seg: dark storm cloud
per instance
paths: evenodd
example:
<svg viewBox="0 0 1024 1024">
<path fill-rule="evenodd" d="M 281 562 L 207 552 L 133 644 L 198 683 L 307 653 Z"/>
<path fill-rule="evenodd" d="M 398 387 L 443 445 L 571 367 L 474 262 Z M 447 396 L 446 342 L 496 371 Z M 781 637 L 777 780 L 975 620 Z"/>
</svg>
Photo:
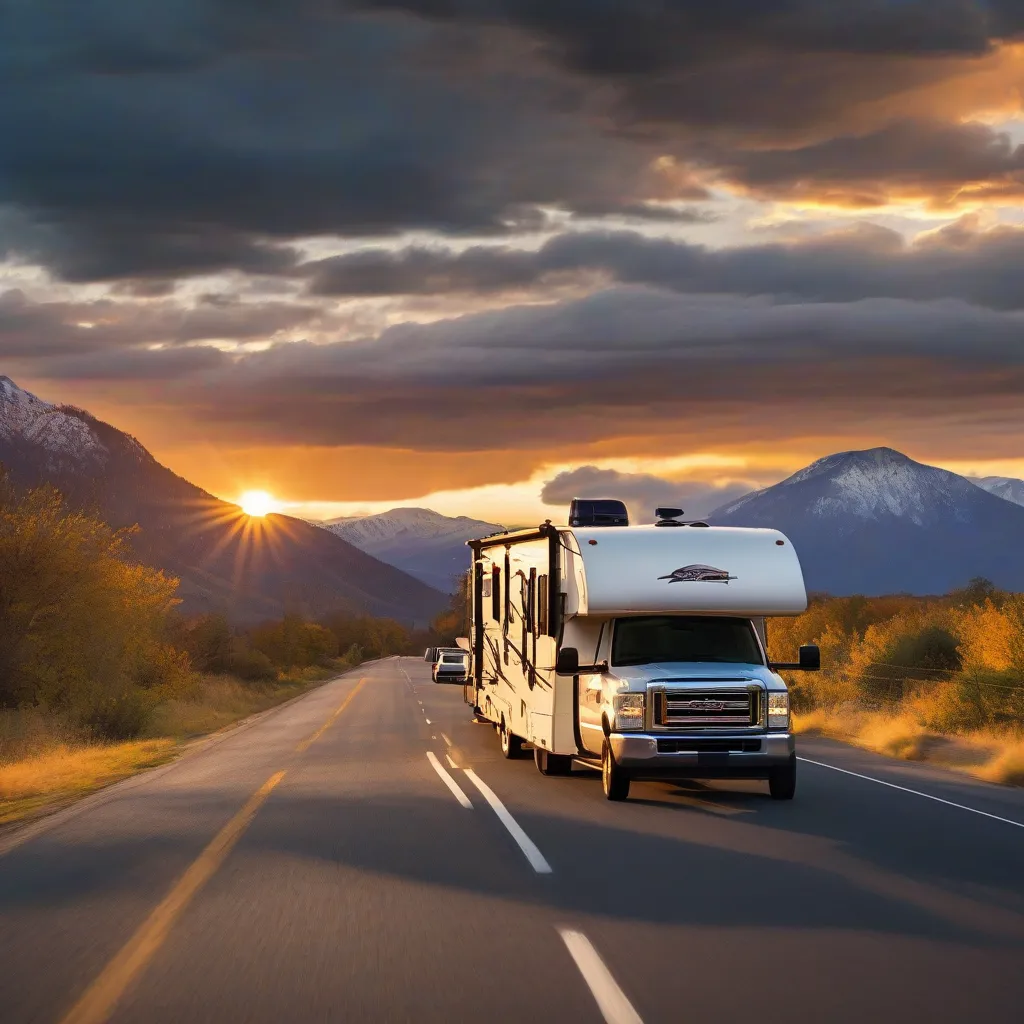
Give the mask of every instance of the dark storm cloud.
<svg viewBox="0 0 1024 1024">
<path fill-rule="evenodd" d="M 762 143 L 787 132 L 817 130 L 826 138 L 843 128 L 854 112 L 873 104 L 882 123 L 892 118 L 884 109 L 889 101 L 941 81 L 992 54 L 999 43 L 1019 37 L 1024 31 L 1024 7 L 1019 0 L 759 0 L 567 0 L 555 4 L 526 0 L 365 0 L 360 7 L 414 12 L 432 24 L 504 26 L 539 41 L 549 63 L 585 78 L 607 90 L 609 121 L 616 131 L 635 136 L 657 124 L 664 140 L 681 135 L 688 144 L 711 132 L 741 145 L 745 136 Z"/>
<path fill-rule="evenodd" d="M 571 232 L 555 237 L 535 251 L 499 246 L 475 246 L 459 252 L 438 248 L 370 249 L 305 265 L 314 293 L 351 296 L 425 294 L 452 292 L 491 293 L 529 287 L 539 288 L 574 275 L 597 272 L 622 283 L 652 285 L 677 291 L 776 296 L 783 299 L 839 302 L 878 297 L 924 300 L 959 298 L 976 305 L 1005 309 L 1024 309 L 1024 229 L 1005 227 L 978 232 L 967 222 L 958 223 L 907 245 L 897 233 L 873 226 L 800 242 L 715 249 L 627 232 Z"/>
<path fill-rule="evenodd" d="M 1024 146 L 1013 146 L 1008 135 L 981 124 L 951 124 L 921 120 L 898 122 L 864 135 L 840 135 L 808 147 L 720 152 L 707 158 L 725 178 L 763 196 L 836 200 L 847 205 L 867 206 L 884 204 L 891 195 L 913 195 L 931 199 L 935 206 L 954 202 L 968 185 L 973 199 L 984 199 L 988 193 L 1010 199 L 1024 195 Z"/>
<path fill-rule="evenodd" d="M 697 224 L 712 223 L 720 218 L 710 211 L 693 208 L 678 208 L 670 206 L 647 203 L 613 203 L 593 201 L 574 203 L 569 211 L 574 218 L 583 219 L 596 219 L 610 217 L 659 223 Z M 696 189 L 692 198 L 708 198 L 708 192 L 703 189 Z"/>
<path fill-rule="evenodd" d="M 684 295 L 636 287 L 617 288 L 559 305 L 517 307 L 424 325 L 402 324 L 366 340 L 334 344 L 286 343 L 230 360 L 230 368 L 186 379 L 167 393 L 185 413 L 227 437 L 277 444 L 416 446 L 418 450 L 512 449 L 589 442 L 614 437 L 657 435 L 682 446 L 695 436 L 754 440 L 833 429 L 838 424 L 893 417 L 906 422 L 948 422 L 957 409 L 984 416 L 1006 406 L 1019 411 L 1024 401 L 1024 315 L 980 309 L 952 300 L 928 304 L 878 299 L 832 304 L 778 304 L 769 299 Z"/>
<path fill-rule="evenodd" d="M 551 505 L 566 505 L 575 497 L 609 497 L 625 501 L 634 523 L 654 522 L 654 509 L 659 506 L 682 507 L 690 519 L 708 515 L 717 508 L 750 492 L 755 486 L 747 482 L 732 482 L 716 485 L 701 481 L 675 481 L 648 474 L 624 473 L 591 465 L 585 465 L 559 474 L 544 484 L 541 493 L 542 502 Z"/>
<path fill-rule="evenodd" d="M 138 212 L 127 216 L 111 210 L 100 216 L 83 210 L 56 226 L 32 222 L 23 212 L 0 217 L 0 256 L 45 266 L 56 276 L 68 282 L 112 281 L 127 278 L 165 283 L 177 277 L 233 270 L 256 275 L 275 275 L 289 272 L 298 262 L 297 251 L 286 245 L 269 243 L 239 231 L 183 222 L 167 223 Z"/>
<path fill-rule="evenodd" d="M 108 1 L 86 20 L 56 4 L 9 4 L 0 15 L 0 135 L 5 140 L 0 173 L 0 200 L 20 210 L 22 228 L 5 230 L 6 248 L 71 280 L 183 275 L 233 267 L 255 274 L 287 271 L 294 253 L 282 242 L 301 235 L 384 234 L 411 229 L 502 234 L 541 221 L 535 207 L 573 201 L 607 204 L 643 202 L 632 188 L 655 152 L 649 145 L 611 141 L 578 116 L 582 104 L 525 57 L 521 63 L 500 52 L 473 64 L 471 42 L 461 47 L 463 68 L 444 58 L 451 46 L 435 29 L 407 18 L 348 16 L 335 4 L 262 5 L 195 0 L 178 6 Z"/>
<path fill-rule="evenodd" d="M 51 380 L 93 380 L 111 383 L 165 381 L 214 370 L 229 370 L 231 359 L 224 352 L 209 346 L 188 346 L 165 349 L 134 349 L 125 351 L 64 355 L 47 362 L 46 373 Z"/>
<path fill-rule="evenodd" d="M 715 60 L 724 51 L 760 47 L 845 53 L 895 54 L 976 54 L 988 51 L 994 39 L 1010 37 L 1024 29 L 1024 7 L 1016 0 L 865 0 L 854 5 L 843 0 L 718 0 L 565 0 L 553 4 L 536 0 L 357 0 L 356 7 L 410 11 L 427 18 L 456 22 L 512 25 L 547 40 L 570 67 L 597 75 L 646 75 Z"/>
<path fill-rule="evenodd" d="M 852 108 L 885 101 L 937 80 L 1021 30 L 1024 4 L 975 0 L 907 0 L 903 2 L 642 0 L 333 2 L 329 0 L 247 3 L 237 0 L 105 0 L 86 6 L 51 2 L 7 4 L 0 9 L 0 202 L 18 211 L 21 223 L 0 224 L 0 251 L 42 263 L 66 280 L 168 279 L 232 268 L 251 274 L 289 274 L 296 258 L 290 240 L 311 235 L 384 235 L 413 230 L 498 236 L 538 226 L 550 206 L 582 215 L 686 220 L 649 200 L 704 197 L 706 185 L 685 170 L 692 163 L 763 195 L 817 195 L 819 181 L 847 202 L 887 195 L 887 175 L 899 185 L 933 185 L 945 199 L 959 182 L 989 175 L 1011 196 L 1020 164 L 979 128 L 887 129 L 893 115 L 882 109 L 855 137 L 848 122 Z M 783 150 L 771 148 L 793 126 L 814 126 L 813 136 Z M 662 154 L 678 159 L 673 174 L 651 169 Z"/>
<path fill-rule="evenodd" d="M 122 353 L 101 364 L 113 370 L 117 358 L 130 358 L 123 350 L 151 344 L 184 345 L 203 340 L 220 340 L 242 342 L 265 339 L 280 331 L 309 327 L 313 329 L 337 328 L 339 321 L 313 306 L 284 303 L 249 303 L 209 298 L 186 308 L 173 302 L 143 303 L 105 299 L 88 302 L 34 301 L 17 288 L 0 293 L 0 356 L 15 358 L 38 358 L 61 355 L 81 355 L 101 351 L 117 351 Z M 143 355 L 130 365 L 142 366 L 147 358 Z M 114 377 L 125 375 L 118 369 Z"/>
</svg>

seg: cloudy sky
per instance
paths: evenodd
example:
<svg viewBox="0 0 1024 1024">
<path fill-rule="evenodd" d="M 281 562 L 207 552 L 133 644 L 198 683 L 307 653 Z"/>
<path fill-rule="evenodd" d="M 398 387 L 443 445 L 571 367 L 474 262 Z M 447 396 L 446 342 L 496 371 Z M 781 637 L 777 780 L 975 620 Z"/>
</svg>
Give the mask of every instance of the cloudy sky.
<svg viewBox="0 0 1024 1024">
<path fill-rule="evenodd" d="M 329 515 L 415 503 L 507 521 L 551 514 L 575 493 L 623 494 L 638 505 L 677 499 L 699 512 L 836 450 L 886 444 L 961 472 L 1024 474 L 1024 0 L 155 0 L 35 1 L 0 5 L 0 370 L 49 400 L 81 405 L 132 433 L 174 470 L 225 498 L 264 487 L 299 513 Z"/>
</svg>

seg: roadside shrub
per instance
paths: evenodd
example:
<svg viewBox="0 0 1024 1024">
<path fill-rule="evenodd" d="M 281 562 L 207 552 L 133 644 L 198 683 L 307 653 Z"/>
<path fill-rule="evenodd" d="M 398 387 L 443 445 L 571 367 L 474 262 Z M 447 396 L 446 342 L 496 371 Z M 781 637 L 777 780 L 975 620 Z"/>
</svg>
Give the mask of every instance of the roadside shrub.
<svg viewBox="0 0 1024 1024">
<path fill-rule="evenodd" d="M 277 671 L 268 657 L 260 651 L 253 649 L 239 649 L 230 654 L 226 660 L 224 667 L 226 673 L 232 675 L 245 682 L 271 682 L 277 678 Z"/>
<path fill-rule="evenodd" d="M 338 655 L 339 644 L 337 636 L 330 630 L 319 624 L 307 622 L 296 616 L 289 615 L 279 622 L 266 624 L 252 631 L 250 641 L 253 648 L 263 654 L 276 668 L 285 670 L 316 665 L 326 665 Z"/>
<path fill-rule="evenodd" d="M 146 727 L 156 704 L 152 694 L 140 689 L 130 689 L 118 695 L 104 698 L 91 707 L 83 709 L 79 716 L 80 724 L 97 740 L 112 742 L 128 740 L 138 737 Z"/>
</svg>

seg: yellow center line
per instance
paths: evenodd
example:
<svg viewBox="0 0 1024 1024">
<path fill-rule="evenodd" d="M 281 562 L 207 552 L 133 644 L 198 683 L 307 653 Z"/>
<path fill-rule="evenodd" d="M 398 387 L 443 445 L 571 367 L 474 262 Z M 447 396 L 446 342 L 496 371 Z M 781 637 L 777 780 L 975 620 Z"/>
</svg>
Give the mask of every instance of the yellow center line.
<svg viewBox="0 0 1024 1024">
<path fill-rule="evenodd" d="M 169 932 L 193 899 L 221 866 L 272 791 L 287 773 L 283 770 L 272 775 L 218 833 L 174 885 L 170 891 L 62 1019 L 60 1024 L 102 1024 L 107 1021 L 127 989 L 145 970 L 166 939 Z M 318 730 L 296 747 L 297 752 L 304 752 L 337 720 L 366 681 L 364 676 Z"/>
<path fill-rule="evenodd" d="M 297 753 L 304 753 L 315 742 L 319 739 L 344 711 L 366 681 L 364 676 L 322 726 L 308 738 L 300 742 L 295 748 Z"/>
<path fill-rule="evenodd" d="M 62 1020 L 61 1024 L 99 1024 L 107 1020 L 126 989 L 143 971 L 165 940 L 172 927 L 194 897 L 216 872 L 269 795 L 285 775 L 283 770 L 270 777 L 222 829 L 181 877 L 164 899 L 94 981 L 70 1011 Z"/>
</svg>

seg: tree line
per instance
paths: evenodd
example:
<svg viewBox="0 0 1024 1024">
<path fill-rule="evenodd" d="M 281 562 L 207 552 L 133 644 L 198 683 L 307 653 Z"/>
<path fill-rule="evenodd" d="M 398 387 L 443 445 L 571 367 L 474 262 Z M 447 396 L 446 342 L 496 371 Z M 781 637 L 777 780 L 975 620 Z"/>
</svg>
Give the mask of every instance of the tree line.
<svg viewBox="0 0 1024 1024">
<path fill-rule="evenodd" d="M 432 629 L 418 631 L 393 620 L 340 612 L 312 622 L 298 614 L 286 614 L 282 619 L 241 629 L 220 613 L 189 617 L 181 615 L 177 578 L 134 559 L 129 542 L 134 530 L 114 530 L 96 514 L 69 506 L 58 491 L 47 486 L 21 492 L 0 476 L 0 709 L 34 708 L 61 718 L 89 737 L 104 741 L 138 736 L 159 702 L 189 694 L 202 674 L 231 676 L 253 685 L 270 684 L 286 673 L 401 654 L 422 653 L 423 647 L 448 640 Z"/>
<path fill-rule="evenodd" d="M 882 597 L 813 598 L 806 613 L 796 618 L 768 620 L 769 653 L 774 660 L 792 660 L 800 643 L 818 643 L 822 652 L 822 672 L 794 676 L 789 680 L 797 710 L 846 709 L 909 711 L 928 728 L 947 733 L 1024 725 L 1024 595 L 1001 591 L 985 578 L 975 578 L 965 587 L 941 597 L 922 598 L 905 595 Z"/>
</svg>

